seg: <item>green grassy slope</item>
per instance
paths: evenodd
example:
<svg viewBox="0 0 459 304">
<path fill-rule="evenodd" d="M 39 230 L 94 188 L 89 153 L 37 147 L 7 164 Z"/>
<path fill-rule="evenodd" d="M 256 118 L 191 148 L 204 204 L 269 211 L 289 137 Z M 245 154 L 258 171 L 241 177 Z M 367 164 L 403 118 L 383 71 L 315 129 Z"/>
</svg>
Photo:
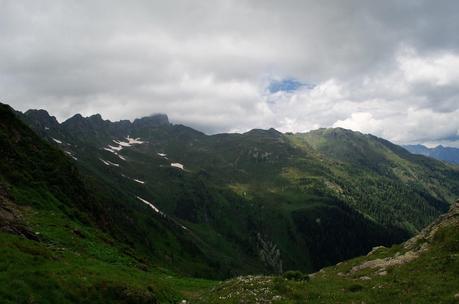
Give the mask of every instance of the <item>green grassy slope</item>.
<svg viewBox="0 0 459 304">
<path fill-rule="evenodd" d="M 17 119 L 9 107 L 1 105 L 0 111 L 0 204 L 0 302 L 5 303 L 154 303 L 176 303 L 185 296 L 198 293 L 212 283 L 201 280 L 181 278 L 168 270 L 158 267 L 152 259 L 146 259 L 142 252 L 110 235 L 110 217 L 104 209 L 104 204 L 86 188 L 76 168 L 62 152 L 42 140 Z M 158 229 L 166 230 L 174 241 L 180 239 L 167 224 L 153 218 Z M 162 235 L 162 240 L 168 241 L 167 235 Z M 187 265 L 191 264 L 194 259 L 188 258 Z M 144 214 L 150 210 L 141 210 Z"/>
</svg>

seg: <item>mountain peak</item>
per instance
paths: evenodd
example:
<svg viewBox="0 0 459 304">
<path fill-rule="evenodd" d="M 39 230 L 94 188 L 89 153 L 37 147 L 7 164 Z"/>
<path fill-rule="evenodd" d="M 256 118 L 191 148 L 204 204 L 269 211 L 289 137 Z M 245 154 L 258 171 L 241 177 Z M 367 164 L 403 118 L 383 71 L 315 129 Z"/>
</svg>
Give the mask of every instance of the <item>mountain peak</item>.
<svg viewBox="0 0 459 304">
<path fill-rule="evenodd" d="M 27 118 L 42 126 L 43 127 L 48 127 L 46 128 L 58 126 L 59 124 L 57 120 L 56 117 L 50 115 L 46 110 L 40 109 L 33 109 L 26 111 L 24 114 Z"/>
<path fill-rule="evenodd" d="M 280 136 L 283 134 L 277 130 L 273 128 L 267 129 L 258 129 L 257 128 L 250 130 L 243 134 L 248 134 L 257 135 L 255 134 L 262 135 Z"/>
<path fill-rule="evenodd" d="M 152 115 L 140 118 L 134 120 L 133 125 L 133 126 L 143 128 L 147 127 L 147 128 L 151 127 L 155 127 L 169 125 L 170 123 L 167 115 L 162 113 L 157 113 L 159 114 L 152 114 Z"/>
<path fill-rule="evenodd" d="M 93 114 L 95 115 L 91 115 L 89 118 L 89 119 L 94 120 L 102 120 L 103 122 L 102 116 L 99 114 Z"/>
<path fill-rule="evenodd" d="M 76 121 L 84 119 L 84 117 L 79 113 L 76 114 L 66 120 L 64 123 L 70 121 Z"/>
</svg>

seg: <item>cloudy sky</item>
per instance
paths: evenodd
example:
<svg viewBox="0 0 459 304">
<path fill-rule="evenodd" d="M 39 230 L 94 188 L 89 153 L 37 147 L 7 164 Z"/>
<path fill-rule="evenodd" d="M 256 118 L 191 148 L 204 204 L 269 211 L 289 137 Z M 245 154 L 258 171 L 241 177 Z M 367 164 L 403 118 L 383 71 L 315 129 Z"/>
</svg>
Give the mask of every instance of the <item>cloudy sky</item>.
<svg viewBox="0 0 459 304">
<path fill-rule="evenodd" d="M 209 1 L 112 1 L 87 0 L 69 1 L 52 1 L 0 0 L 0 101 L 11 105 L 17 109 L 44 108 L 62 121 L 76 113 L 87 115 L 99 113 L 109 120 L 130 119 L 158 112 L 167 113 L 173 122 L 186 124 L 208 133 L 243 131 L 253 128 L 274 128 L 284 131 L 306 131 L 321 127 L 342 127 L 374 134 L 399 143 L 441 143 L 459 147 L 459 1 L 388 0 L 382 1 L 355 0 Z"/>
</svg>

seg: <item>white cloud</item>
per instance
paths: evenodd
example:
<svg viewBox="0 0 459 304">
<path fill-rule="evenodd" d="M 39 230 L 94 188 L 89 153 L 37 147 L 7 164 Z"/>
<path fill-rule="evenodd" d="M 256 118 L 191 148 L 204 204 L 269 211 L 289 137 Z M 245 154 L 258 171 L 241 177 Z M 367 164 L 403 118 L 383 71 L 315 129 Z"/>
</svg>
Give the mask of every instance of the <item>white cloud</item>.
<svg viewBox="0 0 459 304">
<path fill-rule="evenodd" d="M 419 56 L 413 49 L 407 50 L 397 58 L 401 69 L 407 81 L 411 83 L 415 83 L 419 82 L 437 86 L 455 85 L 459 85 L 459 54 L 446 53 L 424 57 Z"/>
<path fill-rule="evenodd" d="M 379 133 L 383 130 L 382 125 L 383 127 L 382 121 L 379 121 L 373 118 L 372 113 L 362 112 L 351 113 L 351 117 L 347 118 L 344 120 L 339 120 L 333 124 L 333 127 L 338 127 L 355 130 L 356 131 L 360 131 L 366 133 L 370 133 L 375 134 Z"/>
<path fill-rule="evenodd" d="M 454 142 L 458 140 L 459 120 L 459 95 L 456 89 L 445 90 L 438 87 L 438 81 L 440 74 L 445 84 L 451 85 L 459 80 L 455 75 L 455 58 L 459 58 L 458 54 L 453 53 L 441 54 L 438 60 L 431 56 L 423 57 L 412 51 L 409 55 L 405 54 L 402 61 L 399 56 L 397 62 L 390 70 L 383 73 L 378 72 L 360 77 L 356 77 L 349 81 L 331 79 L 319 84 L 312 90 L 307 90 L 284 93 L 279 92 L 267 97 L 271 102 L 271 107 L 274 117 L 281 117 L 285 119 L 278 121 L 278 128 L 284 131 L 305 131 L 319 127 L 341 127 L 377 135 L 399 143 L 442 141 Z M 423 76 L 421 87 L 418 83 L 420 78 L 414 78 L 407 70 L 407 62 L 418 62 L 425 63 L 433 71 L 449 71 L 434 73 L 418 73 Z M 445 58 L 454 58 L 449 66 L 445 64 Z M 420 64 L 421 70 L 424 64 Z"/>
</svg>

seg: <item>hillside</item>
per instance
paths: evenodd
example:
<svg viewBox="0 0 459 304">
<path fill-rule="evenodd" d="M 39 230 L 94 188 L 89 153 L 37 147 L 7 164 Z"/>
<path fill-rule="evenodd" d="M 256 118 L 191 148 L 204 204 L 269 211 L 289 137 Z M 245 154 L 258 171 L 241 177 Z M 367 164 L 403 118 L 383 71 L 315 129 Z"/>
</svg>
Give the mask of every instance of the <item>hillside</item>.
<svg viewBox="0 0 459 304">
<path fill-rule="evenodd" d="M 445 147 L 441 145 L 437 146 L 433 148 L 429 148 L 423 145 L 404 145 L 403 147 L 412 153 L 426 156 L 434 158 L 440 160 L 456 164 L 459 164 L 459 149 L 451 147 Z"/>
<path fill-rule="evenodd" d="M 32 110 L 18 115 L 46 140 L 67 153 L 84 177 L 88 188 L 102 201 L 107 202 L 105 210 L 112 220 L 109 228 L 120 241 L 130 244 L 150 258 L 186 275 L 226 278 L 241 274 L 260 273 L 273 273 L 294 269 L 310 272 L 331 264 L 366 253 L 375 245 L 399 243 L 424 227 L 449 208 L 449 202 L 459 196 L 459 170 L 439 162 L 412 155 L 405 150 L 382 139 L 342 129 L 323 129 L 302 134 L 283 134 L 275 130 L 252 130 L 243 134 L 220 134 L 209 136 L 185 126 L 171 124 L 165 115 L 155 115 L 130 121 L 109 122 L 98 115 L 84 117 L 77 115 L 60 124 L 48 114 L 41 111 Z M 127 218 L 123 215 L 135 209 L 140 211 L 148 203 L 191 237 L 188 242 L 170 246 L 176 237 L 166 242 L 147 213 L 136 212 Z M 177 252 L 191 255 L 187 257 L 177 256 Z"/>
<path fill-rule="evenodd" d="M 457 303 L 459 296 L 459 200 L 448 212 L 405 243 L 388 248 L 380 246 L 375 248 L 367 255 L 322 269 L 318 272 L 305 276 L 298 273 L 287 273 L 282 277 L 267 277 L 259 276 L 239 277 L 228 281 L 215 287 L 196 303 L 359 303 Z"/>
<path fill-rule="evenodd" d="M 128 303 L 176 303 L 190 290 L 195 293 L 210 283 L 203 281 L 180 278 L 170 271 L 156 266 L 153 260 L 130 244 L 121 242 L 113 234 L 112 214 L 105 210 L 107 203 L 94 196 L 86 186 L 76 167 L 63 152 L 41 139 L 17 118 L 9 107 L 0 104 L 0 201 L 0 303 L 105 303 L 109 302 Z M 156 230 L 168 232 L 162 234 L 163 243 L 173 238 L 183 246 L 184 238 L 174 232 L 173 227 L 161 217 L 156 217 L 150 212 L 150 221 L 155 223 Z M 192 263 L 194 257 L 187 257 L 188 264 Z M 128 211 L 124 216 L 134 215 L 134 211 Z M 148 208 L 140 209 L 144 213 L 148 212 Z"/>
</svg>

